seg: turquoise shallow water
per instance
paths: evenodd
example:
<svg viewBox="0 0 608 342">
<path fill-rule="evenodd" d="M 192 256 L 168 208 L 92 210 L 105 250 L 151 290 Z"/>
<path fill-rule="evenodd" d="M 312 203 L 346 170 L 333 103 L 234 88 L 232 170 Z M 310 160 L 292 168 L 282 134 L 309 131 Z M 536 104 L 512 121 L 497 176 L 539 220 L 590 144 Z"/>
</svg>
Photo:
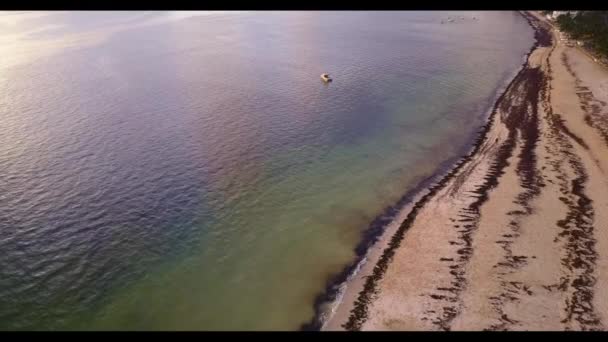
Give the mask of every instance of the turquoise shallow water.
<svg viewBox="0 0 608 342">
<path fill-rule="evenodd" d="M 419 180 L 434 173 L 441 162 L 459 155 L 481 123 L 499 89 L 513 76 L 533 42 L 533 33 L 521 16 L 511 12 L 285 12 L 207 13 L 60 13 L 0 14 L 0 37 L 15 58 L 0 65 L 0 291 L 0 329 L 295 329 L 312 317 L 314 297 L 323 290 L 327 279 L 351 261 L 362 231 L 387 206 L 393 204 Z M 335 81 L 325 86 L 318 77 L 328 71 Z M 441 25 L 443 18 L 463 15 L 465 19 Z"/>
</svg>

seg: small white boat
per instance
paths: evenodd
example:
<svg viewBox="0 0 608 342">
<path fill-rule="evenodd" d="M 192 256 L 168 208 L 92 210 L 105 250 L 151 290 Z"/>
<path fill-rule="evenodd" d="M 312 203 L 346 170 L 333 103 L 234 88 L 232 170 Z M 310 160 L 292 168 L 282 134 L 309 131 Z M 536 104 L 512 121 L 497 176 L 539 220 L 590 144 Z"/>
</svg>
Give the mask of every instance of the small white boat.
<svg viewBox="0 0 608 342">
<path fill-rule="evenodd" d="M 324 73 L 322 74 L 321 75 L 321 79 L 325 82 L 331 82 L 332 80 L 332 78 L 328 75 L 330 74 Z"/>
</svg>

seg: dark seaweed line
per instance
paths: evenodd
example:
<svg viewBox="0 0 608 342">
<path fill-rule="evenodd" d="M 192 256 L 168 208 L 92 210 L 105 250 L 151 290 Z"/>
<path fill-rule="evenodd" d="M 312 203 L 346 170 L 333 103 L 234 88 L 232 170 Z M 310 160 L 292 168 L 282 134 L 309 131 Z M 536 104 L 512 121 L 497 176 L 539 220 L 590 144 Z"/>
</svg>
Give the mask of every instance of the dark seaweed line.
<svg viewBox="0 0 608 342">
<path fill-rule="evenodd" d="M 595 248 L 596 241 L 593 234 L 594 228 L 592 223 L 594 215 L 594 210 L 591 200 L 585 195 L 584 191 L 588 176 L 580 160 L 570 159 L 570 163 L 578 176 L 572 182 L 572 194 L 578 198 L 575 202 L 576 206 L 571 208 L 566 218 L 558 223 L 564 230 L 559 236 L 568 236 L 567 249 L 567 255 L 561 260 L 565 265 L 572 269 L 582 270 L 582 273 L 574 277 L 571 284 L 574 289 L 571 299 L 566 299 L 566 308 L 567 316 L 564 322 L 574 319 L 579 322 L 583 329 L 601 329 L 601 324 L 593 307 L 593 287 L 597 281 L 594 275 L 597 256 Z"/>
<path fill-rule="evenodd" d="M 571 298 L 565 298 L 566 310 L 566 318 L 561 322 L 567 324 L 573 320 L 577 321 L 584 330 L 590 329 L 595 330 L 601 329 L 602 325 L 594 311 L 592 303 L 593 293 L 592 289 L 595 282 L 594 271 L 597 254 L 594 248 L 593 227 L 588 221 L 593 221 L 593 209 L 591 201 L 584 193 L 584 186 L 588 177 L 578 156 L 572 151 L 573 145 L 568 141 L 568 137 L 588 150 L 585 143 L 581 144 L 578 137 L 573 135 L 565 125 L 563 120 L 559 114 L 553 112 L 550 99 L 550 91 L 546 96 L 546 119 L 550 127 L 549 137 L 555 140 L 556 144 L 549 143 L 545 147 L 550 156 L 562 156 L 562 158 L 549 161 L 560 182 L 559 187 L 562 196 L 560 200 L 569 208 L 565 218 L 555 224 L 563 230 L 557 237 L 568 237 L 565 247 L 566 255 L 561 260 L 562 265 L 572 274 L 576 274 L 575 269 L 584 271 L 572 281 L 568 275 L 562 277 L 559 284 L 544 287 L 551 292 L 554 287 L 563 292 L 568 291 L 568 285 L 572 284 L 574 291 Z M 564 161 L 568 161 L 575 173 L 576 178 L 569 182 L 562 166 Z M 563 54 L 562 62 L 575 79 L 578 88 L 580 82 L 572 72 Z"/>
<path fill-rule="evenodd" d="M 442 188 L 451 180 L 458 171 L 476 155 L 482 145 L 487 139 L 487 135 L 495 119 L 497 108 L 516 81 L 521 78 L 522 72 L 525 68 L 527 64 L 527 59 L 530 55 L 542 42 L 536 35 L 536 41 L 526 56 L 526 61 L 522 64 L 522 68 L 497 100 L 489 117 L 488 122 L 484 125 L 477 138 L 470 153 L 457 162 L 451 171 L 435 185 L 430 188 L 428 193 L 421 198 L 414 206 L 393 237 L 374 268 L 371 276 L 367 277 L 364 288 L 359 294 L 354 307 L 348 320 L 343 326 L 346 330 L 360 330 L 361 326 L 367 318 L 368 312 L 368 306 L 372 298 L 377 292 L 376 288 L 379 281 L 385 273 L 389 263 L 392 259 L 403 238 L 406 231 L 412 224 L 421 208 Z M 471 206 L 473 208 L 477 207 L 487 200 L 487 196 L 486 192 L 497 184 L 497 179 L 490 177 L 477 191 L 480 196 Z M 511 149 L 506 143 L 497 154 L 502 158 Z M 504 162 L 499 160 L 493 171 L 498 175 L 497 171 L 502 170 Z M 529 23 L 532 21 L 522 13 Z M 531 24 L 536 31 L 538 28 Z"/>
<path fill-rule="evenodd" d="M 340 290 L 341 285 L 348 281 L 348 279 L 354 272 L 365 257 L 370 248 L 377 242 L 384 232 L 387 225 L 393 221 L 402 208 L 413 201 L 413 199 L 424 191 L 429 189 L 433 184 L 449 173 L 451 167 L 459 161 L 460 157 L 455 157 L 447 160 L 440 164 L 438 168 L 438 172 L 423 179 L 403 196 L 393 205 L 386 208 L 381 215 L 378 215 L 363 232 L 361 241 L 355 248 L 355 259 L 340 272 L 328 280 L 324 291 L 315 298 L 314 305 L 314 309 L 315 313 L 309 322 L 302 324 L 300 330 L 307 331 L 317 331 L 321 329 L 323 325 L 323 305 L 330 303 L 336 300 Z"/>
<path fill-rule="evenodd" d="M 525 185 L 533 190 L 536 180 L 529 172 L 530 165 L 534 166 L 535 159 L 533 153 L 538 137 L 536 110 L 530 119 L 527 114 L 527 105 L 536 101 L 538 92 L 528 88 L 534 86 L 535 88 L 539 85 L 540 72 L 538 68 L 525 67 L 522 71 L 509 92 L 509 99 L 501 103 L 501 110 L 506 116 L 502 119 L 509 131 L 507 138 L 498 149 L 491 166 L 484 178 L 484 182 L 475 189 L 476 198 L 466 209 L 462 209 L 459 213 L 459 222 L 467 222 L 459 232 L 459 238 L 464 246 L 457 251 L 460 257 L 457 263 L 450 265 L 450 273 L 454 278 L 453 287 L 448 289 L 455 297 L 450 298 L 448 306 L 444 306 L 442 315 L 432 322 L 443 330 L 450 330 L 451 321 L 459 314 L 460 294 L 466 287 L 465 268 L 473 254 L 472 243 L 472 235 L 478 227 L 481 207 L 489 198 L 489 192 L 498 185 L 498 180 L 503 174 L 515 149 L 519 131 L 526 143 L 520 155 L 520 164 L 518 171 Z M 514 98 L 521 94 L 525 95 L 526 100 L 519 104 L 514 106 Z M 521 262 L 521 258 L 515 256 L 509 263 Z M 437 300 L 445 298 L 432 297 Z M 461 228 L 457 224 L 454 228 Z"/>
<path fill-rule="evenodd" d="M 502 176 L 514 149 L 516 140 L 516 132 L 509 132 L 509 134 L 506 141 L 500 146 L 494 157 L 492 164 L 484 177 L 484 182 L 478 186 L 472 192 L 476 198 L 468 207 L 461 210 L 458 215 L 460 218 L 457 222 L 469 222 L 468 224 L 464 224 L 458 232 L 461 243 L 450 242 L 456 244 L 465 245 L 456 251 L 460 256 L 458 262 L 450 266 L 450 274 L 454 277 L 453 287 L 448 290 L 456 296 L 448 299 L 452 304 L 443 307 L 443 311 L 442 316 L 431 322 L 443 330 L 449 331 L 451 323 L 455 317 L 459 314 L 460 294 L 466 287 L 465 268 L 473 254 L 472 243 L 472 234 L 478 227 L 481 206 L 489 199 L 489 191 L 498 185 L 498 179 Z M 431 295 L 432 299 L 444 299 L 439 297 Z M 460 228 L 457 224 L 456 228 Z"/>
<path fill-rule="evenodd" d="M 567 290 L 569 284 L 575 289 L 571 297 L 565 299 L 566 309 L 566 317 L 561 323 L 568 323 L 575 319 L 583 329 L 599 329 L 601 324 L 595 313 L 592 302 L 593 296 L 593 286 L 595 282 L 594 272 L 597 256 L 592 224 L 594 212 L 591 200 L 585 195 L 584 190 L 588 177 L 581 162 L 571 150 L 572 146 L 567 140 L 566 135 L 561 135 L 560 124 L 551 121 L 554 137 L 561 147 L 561 151 L 576 174 L 576 178 L 568 182 L 566 177 L 562 172 L 558 178 L 561 182 L 560 190 L 563 195 L 560 199 L 568 208 L 565 218 L 556 223 L 563 231 L 557 236 L 567 239 L 565 246 L 566 254 L 561 260 L 562 264 L 574 278 L 567 276 L 563 277 L 560 285 L 556 287 L 563 291 Z M 559 173 L 560 167 L 556 163 L 553 168 Z M 558 121 L 562 120 L 555 114 L 554 120 Z M 582 271 L 578 276 L 576 271 Z"/>
<path fill-rule="evenodd" d="M 465 164 L 477 153 L 491 125 L 497 106 L 511 86 L 517 75 L 502 92 L 495 102 L 492 110 L 487 119 L 487 123 L 481 128 L 473 142 L 468 153 L 462 158 L 453 158 L 442 163 L 438 169 L 447 171 L 445 173 L 439 172 L 419 182 L 412 190 L 408 192 L 394 205 L 389 207 L 380 215 L 370 223 L 369 227 L 365 230 L 361 241 L 355 248 L 355 260 L 344 268 L 340 273 L 329 279 L 324 291 L 316 297 L 313 305 L 314 309 L 313 318 L 309 322 L 302 324 L 300 330 L 320 330 L 323 324 L 323 305 L 336 299 L 342 285 L 354 271 L 365 256 L 370 247 L 374 245 L 382 234 L 387 224 L 392 221 L 401 208 L 411 202 L 413 198 L 424 190 L 430 191 L 413 206 L 424 204 L 438 189 L 446 184 L 457 172 Z M 525 61 L 536 47 L 538 43 L 536 41 L 526 56 Z M 530 23 L 524 12 L 518 12 Z M 527 63 L 524 62 L 519 73 Z M 364 287 L 362 293 L 366 291 Z"/>
<path fill-rule="evenodd" d="M 579 157 L 572 150 L 573 146 L 567 140 L 568 133 L 563 130 L 563 119 L 551 111 L 552 117 L 551 123 L 554 131 L 554 135 L 561 147 L 561 152 L 566 158 L 575 173 L 575 178 L 568 184 L 565 175 L 560 176 L 561 183 L 560 190 L 565 197 L 559 199 L 569 208 L 565 218 L 556 223 L 563 231 L 557 236 L 567 239 L 565 246 L 566 254 L 561 260 L 563 266 L 572 274 L 562 278 L 562 284 L 558 287 L 563 291 L 567 291 L 569 283 L 574 290 L 570 297 L 566 297 L 565 301 L 566 307 L 566 318 L 561 322 L 567 324 L 574 320 L 578 323 L 583 330 L 602 330 L 603 327 L 594 309 L 593 302 L 593 287 L 596 283 L 595 272 L 595 266 L 598 255 L 595 249 L 594 227 L 593 226 L 594 210 L 591 199 L 585 195 L 585 185 L 588 180 L 588 175 Z M 569 68 L 565 55 L 562 55 L 562 62 L 575 79 L 577 86 L 581 83 L 576 76 Z"/>
<path fill-rule="evenodd" d="M 526 114 L 527 122 L 520 120 L 519 128 L 524 144 L 519 156 L 519 161 L 516 171 L 519 177 L 521 187 L 525 190 L 517 196 L 515 203 L 521 206 L 522 210 L 511 211 L 507 214 L 516 217 L 508 223 L 512 233 L 503 234 L 503 240 L 496 241 L 503 249 L 506 255 L 504 260 L 493 266 L 502 270 L 499 274 L 501 293 L 488 299 L 499 316 L 500 323 L 495 324 L 484 330 L 507 330 L 509 326 L 520 322 L 508 317 L 503 308 L 506 301 L 516 301 L 520 299 L 514 295 L 524 293 L 531 296 L 532 292 L 523 282 L 509 281 L 504 280 L 504 276 L 525 265 L 528 257 L 523 255 L 515 256 L 512 251 L 511 246 L 520 235 L 520 225 L 522 217 L 532 214 L 531 200 L 538 196 L 545 185 L 537 166 L 537 157 L 534 152 L 537 146 L 540 136 L 540 123 L 538 115 L 538 110 L 542 98 L 542 104 L 545 110 L 548 110 L 550 98 L 551 65 L 549 59 L 555 48 L 555 44 L 551 44 L 551 49 L 547 55 L 545 62 L 548 69 L 547 73 L 543 73 L 539 66 L 536 70 L 535 85 L 527 84 L 533 89 L 527 89 L 526 94 L 528 99 L 523 105 L 530 104 L 533 110 L 530 117 Z M 525 110 L 525 107 L 518 110 Z"/>
<path fill-rule="evenodd" d="M 605 102 L 597 100 L 589 89 L 589 88 L 582 86 L 582 82 L 571 67 L 565 52 L 562 52 L 561 60 L 567 70 L 575 80 L 576 88 L 581 92 L 577 92 L 577 95 L 581 104 L 581 108 L 585 113 L 584 121 L 589 126 L 595 129 L 602 137 L 608 146 L 608 120 L 605 116 L 601 114 L 601 106 L 607 106 Z"/>
<path fill-rule="evenodd" d="M 392 222 L 399 213 L 407 204 L 412 203 L 415 198 L 429 188 L 448 174 L 453 166 L 458 163 L 460 157 L 454 157 L 440 163 L 435 173 L 423 179 L 398 200 L 395 204 L 388 207 L 369 224 L 368 228 L 363 231 L 361 241 L 355 248 L 355 258 L 350 264 L 344 267 L 342 271 L 328 280 L 324 291 L 316 297 L 313 305 L 315 313 L 310 321 L 301 325 L 300 330 L 307 331 L 316 331 L 321 329 L 323 325 L 323 306 L 336 300 L 340 290 L 341 285 L 348 281 L 348 279 L 354 272 L 365 257 L 370 248 L 377 242 L 384 232 L 388 224 Z"/>
<path fill-rule="evenodd" d="M 515 148 L 518 130 L 527 137 L 529 142 L 522 152 L 523 163 L 528 164 L 536 159 L 532 153 L 538 140 L 538 129 L 537 110 L 533 112 L 532 120 L 537 125 L 531 126 L 525 124 L 527 104 L 538 102 L 538 91 L 534 89 L 518 89 L 518 87 L 529 87 L 533 84 L 537 89 L 543 76 L 538 68 L 531 69 L 524 63 L 524 68 L 514 81 L 510 90 L 504 94 L 509 94 L 510 101 L 503 101 L 500 105 L 501 110 L 505 116 L 503 119 L 509 131 L 508 137 L 498 150 L 493 163 L 490 169 L 484 178 L 485 182 L 473 192 L 480 196 L 466 208 L 459 212 L 459 222 L 467 222 L 458 232 L 461 243 L 449 242 L 465 246 L 456 251 L 461 256 L 456 263 L 449 265 L 450 273 L 454 278 L 451 288 L 436 288 L 440 291 L 447 291 L 455 296 L 450 297 L 442 295 L 430 294 L 431 298 L 438 300 L 445 300 L 449 303 L 442 308 L 442 314 L 432 322 L 443 330 L 450 330 L 451 321 L 459 314 L 460 301 L 459 296 L 466 286 L 466 280 L 464 276 L 465 267 L 472 256 L 472 234 L 478 227 L 481 206 L 488 198 L 488 192 L 498 184 L 498 180 L 503 173 Z M 530 23 L 535 30 L 535 35 L 537 43 L 542 46 L 552 45 L 550 36 L 544 28 Z M 528 100 L 517 106 L 517 112 L 511 108 L 514 102 L 513 97 L 523 93 Z M 536 179 L 527 182 L 528 168 L 518 169 L 519 173 L 524 177 L 524 183 L 529 186 L 534 186 Z M 455 261 L 451 258 L 443 258 L 442 261 Z M 514 263 L 522 259 L 516 256 Z M 530 21 L 536 18 L 525 18 Z M 460 225 L 455 225 L 454 228 L 460 228 Z M 508 321 L 507 317 L 502 317 Z M 522 288 L 526 289 L 522 284 Z"/>
<path fill-rule="evenodd" d="M 546 73 L 540 72 L 540 66 L 538 69 L 539 85 L 537 81 L 534 94 L 529 91 L 528 95 L 533 95 L 537 98 L 530 100 L 533 108 L 531 130 L 524 130 L 529 124 L 520 126 L 520 131 L 523 131 L 522 136 L 525 142 L 519 157 L 520 161 L 516 171 L 520 179 L 520 184 L 524 191 L 518 195 L 515 203 L 520 205 L 524 209 L 510 212 L 508 214 L 516 217 L 509 224 L 512 233 L 502 235 L 506 239 L 495 242 L 501 244 L 506 256 L 506 262 L 501 262 L 493 267 L 504 269 L 499 275 L 502 292 L 498 296 L 489 298 L 499 316 L 500 323 L 492 325 L 487 330 L 507 330 L 509 326 L 520 322 L 508 317 L 503 308 L 505 301 L 516 301 L 520 299 L 514 295 L 524 293 L 528 295 L 534 294 L 529 287 L 522 282 L 512 281 L 506 281 L 502 277 L 527 264 L 527 256 L 522 255 L 514 256 L 511 247 L 516 238 L 520 236 L 520 225 L 522 217 L 532 214 L 531 200 L 538 196 L 544 186 L 543 177 L 538 169 L 537 157 L 534 152 L 537 146 L 540 135 L 540 124 L 538 114 L 538 107 L 541 103 L 546 113 L 550 111 L 551 83 L 551 65 L 548 60 L 556 47 L 553 43 L 545 59 Z"/>
<path fill-rule="evenodd" d="M 472 243 L 472 233 L 477 230 L 481 215 L 480 210 L 482 204 L 488 200 L 489 191 L 498 185 L 498 180 L 504 173 L 504 169 L 509 165 L 508 161 L 511 157 L 516 146 L 518 131 L 522 131 L 526 123 L 526 109 L 530 100 L 513 106 L 514 98 L 521 94 L 526 95 L 526 99 L 535 95 L 527 89 L 537 71 L 526 66 L 514 81 L 510 90 L 506 94 L 508 99 L 500 104 L 501 113 L 506 116 L 501 118 L 509 132 L 504 142 L 499 146 L 489 169 L 484 177 L 484 182 L 473 191 L 474 201 L 465 208 L 461 209 L 458 214 L 458 224 L 453 226 L 458 229 L 458 242 L 450 241 L 451 244 L 464 246 L 456 251 L 460 258 L 455 261 L 451 258 L 444 261 L 451 261 L 449 272 L 454 280 L 450 288 L 437 288 L 437 290 L 450 292 L 453 296 L 449 297 L 444 295 L 430 294 L 431 299 L 447 301 L 447 305 L 442 307 L 442 313 L 432 322 L 442 330 L 450 330 L 451 322 L 459 314 L 460 300 L 460 294 L 466 287 L 465 268 L 473 254 Z M 451 218 L 452 223 L 457 221 Z M 429 311 L 430 314 L 436 311 Z M 530 139 L 535 141 L 538 139 Z"/>
<path fill-rule="evenodd" d="M 520 156 L 520 163 L 517 169 L 518 174 L 522 180 L 522 185 L 527 191 L 518 197 L 518 202 L 527 209 L 525 213 L 530 214 L 531 210 L 528 204 L 532 197 L 539 193 L 534 150 L 539 139 L 538 112 L 538 99 L 539 89 L 543 83 L 543 75 L 539 68 L 531 68 L 524 63 L 524 67 L 506 94 L 509 94 L 509 100 L 500 104 L 503 120 L 509 131 L 508 137 L 498 149 L 493 163 L 484 178 L 485 182 L 473 192 L 480 196 L 467 208 L 461 210 L 459 214 L 459 222 L 468 222 L 458 231 L 460 244 L 466 246 L 456 251 L 460 256 L 457 263 L 450 265 L 450 273 L 454 278 L 451 288 L 437 288 L 437 290 L 450 292 L 456 296 L 430 295 L 435 300 L 448 300 L 448 305 L 443 307 L 442 315 L 432 322 L 443 330 L 450 330 L 451 321 L 459 314 L 460 294 L 466 286 L 465 268 L 473 254 L 472 243 L 472 234 L 478 228 L 481 206 L 488 198 L 489 191 L 496 186 L 507 165 L 516 145 L 518 131 L 525 143 Z M 527 13 L 521 13 L 535 30 L 535 36 L 538 46 L 552 46 L 551 36 L 543 26 L 538 23 L 534 17 L 527 17 Z M 505 264 L 515 265 L 522 262 L 526 257 L 511 256 Z M 515 105 L 515 98 L 519 95 L 525 95 L 522 103 Z M 501 318 L 503 322 L 514 323 L 503 314 Z M 533 111 L 531 116 L 527 115 L 528 105 L 532 105 Z M 526 291 L 528 289 L 522 284 L 509 284 L 522 287 Z M 455 229 L 461 226 L 455 225 Z"/>
<path fill-rule="evenodd" d="M 555 49 L 555 45 L 553 45 L 545 60 L 547 68 L 546 79 L 546 86 L 542 90 L 541 96 L 545 99 L 543 103 L 547 114 L 546 119 L 550 120 L 551 125 L 553 125 L 588 151 L 589 147 L 585 141 L 580 137 L 572 132 L 564 123 L 564 121 L 559 114 L 553 112 L 551 105 L 551 81 L 553 80 L 552 73 L 552 69 L 550 61 L 550 57 Z M 562 60 L 567 70 L 575 79 L 577 87 L 580 83 L 580 81 L 573 72 L 570 67 L 563 52 L 562 53 Z"/>
<path fill-rule="evenodd" d="M 561 323 L 567 323 L 575 319 L 584 330 L 601 330 L 602 326 L 594 310 L 592 301 L 593 297 L 593 286 L 596 280 L 594 276 L 595 263 L 597 256 L 593 234 L 593 208 L 591 200 L 585 195 L 584 191 L 588 176 L 579 157 L 572 150 L 573 146 L 568 142 L 567 136 L 587 150 L 588 145 L 568 129 L 560 115 L 553 113 L 550 103 L 550 85 L 551 75 L 549 57 L 553 51 L 553 47 L 546 59 L 549 72 L 543 80 L 543 86 L 540 93 L 543 98 L 548 120 L 552 131 L 551 137 L 556 138 L 561 152 L 567 159 L 576 175 L 575 179 L 571 181 L 571 188 L 570 192 L 563 170 L 558 178 L 564 183 L 560 186 L 561 193 L 575 198 L 560 197 L 569 209 L 565 219 L 558 221 L 557 225 L 563 229 L 560 237 L 568 236 L 568 240 L 566 244 L 566 256 L 561 260 L 563 265 L 573 274 L 577 274 L 574 280 L 570 281 L 569 277 L 562 278 L 562 284 L 557 287 L 565 292 L 569 282 L 575 290 L 571 297 L 566 299 L 566 317 Z M 539 186 L 543 186 L 539 177 L 531 177 L 534 169 L 527 165 L 528 171 L 523 173 L 518 170 L 520 176 L 528 176 L 528 180 L 521 178 L 522 186 L 530 190 L 518 197 L 518 203 L 525 208 L 525 212 L 517 211 L 514 215 L 530 214 L 530 208 L 526 206 L 531 196 L 536 196 L 540 191 Z M 531 293 L 522 283 L 514 282 L 505 282 L 502 287 L 507 290 L 495 299 L 501 303 L 501 299 L 516 300 L 512 293 L 519 292 L 508 288 L 510 286 Z M 500 324 L 492 326 L 490 330 L 505 329 L 510 324 L 517 323 L 503 313 Z M 516 267 L 525 264 L 525 255 L 500 266 Z M 562 59 L 569 72 L 576 77 L 569 67 L 564 55 Z M 554 171 L 560 172 L 559 161 L 555 162 Z M 531 138 L 538 138 L 538 134 L 533 133 Z M 524 162 L 526 157 L 521 157 L 520 164 Z M 517 221 L 512 221 L 510 225 L 517 225 Z M 509 236 L 518 235 L 516 231 Z M 573 272 L 574 269 L 583 272 Z M 581 81 L 576 79 L 578 85 Z M 528 158 L 534 156 L 530 154 Z"/>
<path fill-rule="evenodd" d="M 574 158 L 573 153 L 569 161 L 576 174 L 576 178 L 571 181 L 571 192 L 577 199 L 571 202 L 564 199 L 564 203 L 568 205 L 569 211 L 565 219 L 561 220 L 557 223 L 563 230 L 559 237 L 567 237 L 566 249 L 567 254 L 562 260 L 562 264 L 571 271 L 576 270 L 583 272 L 575 275 L 571 283 L 574 291 L 570 299 L 566 298 L 566 310 L 567 316 L 562 323 L 566 323 L 574 318 L 579 323 L 583 329 L 596 329 L 601 328 L 601 324 L 594 310 L 593 301 L 593 287 L 596 281 L 594 274 L 597 255 L 595 248 L 596 242 L 593 235 L 594 228 L 592 223 L 594 215 L 594 211 L 591 200 L 585 195 L 584 191 L 588 176 L 580 160 Z"/>
<path fill-rule="evenodd" d="M 539 68 L 530 69 L 531 74 L 526 83 L 528 89 L 524 90 L 527 99 L 514 110 L 510 110 L 513 120 L 518 126 L 509 128 L 519 130 L 523 145 L 519 156 L 519 162 L 516 169 L 520 185 L 523 191 L 518 194 L 514 202 L 520 206 L 521 210 L 512 211 L 506 214 L 514 217 L 507 226 L 512 232 L 503 235 L 504 239 L 495 242 L 505 251 L 504 260 L 493 266 L 500 270 L 498 276 L 500 283 L 501 293 L 488 299 L 499 316 L 500 323 L 491 326 L 486 330 L 506 330 L 508 326 L 519 322 L 511 318 L 504 312 L 503 307 L 506 301 L 515 301 L 519 299 L 513 294 L 523 292 L 530 294 L 529 288 L 521 282 L 506 281 L 503 277 L 526 264 L 528 256 L 520 255 L 513 255 L 511 246 L 520 235 L 521 219 L 525 216 L 532 214 L 531 201 L 539 195 L 543 183 L 537 167 L 537 158 L 535 152 L 540 133 L 538 114 L 539 96 L 540 90 L 546 87 L 547 81 Z M 527 107 L 531 107 L 532 111 L 527 114 Z"/>
</svg>

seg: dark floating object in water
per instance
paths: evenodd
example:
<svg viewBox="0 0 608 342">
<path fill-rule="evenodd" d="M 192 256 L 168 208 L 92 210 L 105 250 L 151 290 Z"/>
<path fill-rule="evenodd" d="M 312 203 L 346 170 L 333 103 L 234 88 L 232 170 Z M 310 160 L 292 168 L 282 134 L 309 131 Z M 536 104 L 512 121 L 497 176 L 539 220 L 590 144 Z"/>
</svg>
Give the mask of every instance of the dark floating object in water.
<svg viewBox="0 0 608 342">
<path fill-rule="evenodd" d="M 328 75 L 330 74 L 324 73 L 322 74 L 321 75 L 321 79 L 325 82 L 327 83 L 332 81 L 332 78 Z"/>
</svg>

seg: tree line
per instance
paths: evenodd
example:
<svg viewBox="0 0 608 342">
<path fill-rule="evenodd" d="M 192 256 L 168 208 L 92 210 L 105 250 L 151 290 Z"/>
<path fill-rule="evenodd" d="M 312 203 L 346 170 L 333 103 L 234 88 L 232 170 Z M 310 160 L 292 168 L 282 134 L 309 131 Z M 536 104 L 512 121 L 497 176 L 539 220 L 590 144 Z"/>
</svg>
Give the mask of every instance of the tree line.
<svg viewBox="0 0 608 342">
<path fill-rule="evenodd" d="M 608 57 L 608 11 L 580 11 L 575 15 L 571 15 L 570 13 L 559 15 L 556 21 L 560 30 L 568 34 L 572 39 L 582 41 L 604 57 Z"/>
</svg>

